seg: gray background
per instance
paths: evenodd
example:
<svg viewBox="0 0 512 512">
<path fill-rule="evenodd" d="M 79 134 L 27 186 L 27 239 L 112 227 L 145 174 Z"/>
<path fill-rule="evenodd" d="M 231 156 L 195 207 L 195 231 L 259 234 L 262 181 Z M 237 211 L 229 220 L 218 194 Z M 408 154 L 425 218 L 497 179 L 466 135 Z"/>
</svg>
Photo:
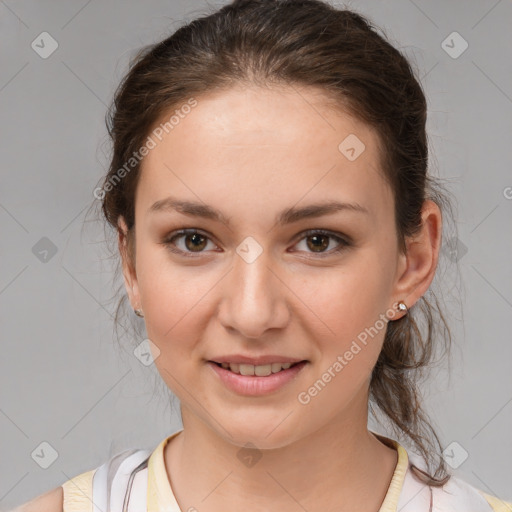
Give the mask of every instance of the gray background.
<svg viewBox="0 0 512 512">
<path fill-rule="evenodd" d="M 107 104 L 131 57 L 140 46 L 160 40 L 185 21 L 207 12 L 208 6 L 204 1 L 24 1 L 0 0 L 0 122 L 1 177 L 0 200 L 0 312 L 1 324 L 0 391 L 0 510 L 6 510 L 103 463 L 112 454 L 129 447 L 151 448 L 181 426 L 175 400 L 170 402 L 153 367 L 144 367 L 126 347 L 123 353 L 117 350 L 112 329 L 112 263 L 106 259 L 102 226 L 84 220 L 93 199 L 92 192 L 108 163 L 104 117 Z M 457 441 L 452 457 L 469 456 L 455 473 L 486 492 L 512 500 L 512 428 L 511 329 L 512 179 L 511 170 L 512 84 L 511 34 L 512 4 L 509 0 L 468 1 L 374 0 L 345 4 L 370 17 L 416 64 L 429 100 L 429 125 L 433 171 L 447 179 L 458 204 L 458 245 L 444 256 L 459 262 L 463 286 L 455 288 L 449 275 L 442 281 L 463 302 L 463 315 L 456 304 L 446 304 L 456 343 L 450 378 L 442 367 L 424 395 L 444 446 Z M 52 55 L 43 60 L 30 45 L 42 31 L 48 31 L 60 46 Z M 58 458 L 47 470 L 40 467 L 30 455 L 46 440 L 58 453 Z M 470 46 L 457 58 L 451 57 L 441 45 L 456 30 Z M 57 253 L 44 256 L 37 250 L 54 245 Z M 452 52 L 460 49 L 461 40 L 454 40 Z"/>
</svg>

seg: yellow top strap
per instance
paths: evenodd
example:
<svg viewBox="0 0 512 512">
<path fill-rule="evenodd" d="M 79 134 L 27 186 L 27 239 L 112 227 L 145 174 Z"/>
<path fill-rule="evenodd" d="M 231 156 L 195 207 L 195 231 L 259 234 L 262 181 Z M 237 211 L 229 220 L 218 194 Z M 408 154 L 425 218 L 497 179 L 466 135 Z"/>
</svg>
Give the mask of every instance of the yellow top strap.
<svg viewBox="0 0 512 512">
<path fill-rule="evenodd" d="M 398 461 L 387 492 L 383 502 L 378 512 L 396 512 L 398 508 L 398 504 L 409 462 L 407 453 L 404 447 L 403 447 L 396 441 L 389 439 L 393 444 L 398 453 Z M 377 436 L 381 439 L 382 439 L 382 436 Z"/>
<path fill-rule="evenodd" d="M 157 447 L 148 460 L 148 481 L 147 504 L 147 512 L 181 512 L 172 490 L 166 471 L 164 459 L 164 448 L 169 441 L 183 430 L 183 428 L 162 441 Z"/>
<path fill-rule="evenodd" d="M 502 501 L 498 498 L 488 494 L 482 491 L 480 491 L 492 508 L 493 512 L 512 512 L 512 503 Z"/>
<path fill-rule="evenodd" d="M 93 504 L 91 500 L 92 492 L 92 481 L 95 470 L 91 470 L 74 477 L 62 484 L 64 498 L 63 505 L 63 512 L 93 512 Z"/>
</svg>

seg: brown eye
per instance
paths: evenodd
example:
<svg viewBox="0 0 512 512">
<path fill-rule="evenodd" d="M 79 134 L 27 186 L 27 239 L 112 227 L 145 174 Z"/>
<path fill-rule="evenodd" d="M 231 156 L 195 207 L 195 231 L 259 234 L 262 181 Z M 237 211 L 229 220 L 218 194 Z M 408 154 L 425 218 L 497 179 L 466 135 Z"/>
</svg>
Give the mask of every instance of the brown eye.
<svg viewBox="0 0 512 512">
<path fill-rule="evenodd" d="M 307 243 L 308 247 L 314 252 L 321 252 L 329 246 L 329 236 L 321 234 L 320 235 L 316 234 L 317 235 L 312 235 L 307 237 L 307 239 L 312 241 L 311 243 Z"/>
<path fill-rule="evenodd" d="M 310 230 L 302 234 L 303 236 L 298 245 L 305 239 L 306 252 L 316 254 L 320 257 L 327 257 L 340 252 L 351 246 L 351 242 L 349 240 L 345 239 L 338 235 L 324 230 Z M 335 244 L 334 248 L 327 250 L 333 240 Z"/>
<path fill-rule="evenodd" d="M 196 251 L 200 251 L 207 245 L 206 242 L 207 238 L 197 233 L 189 234 L 184 235 L 185 244 L 186 248 L 194 252 Z"/>
<path fill-rule="evenodd" d="M 168 248 L 171 252 L 186 256 L 189 256 L 194 253 L 201 254 L 207 246 L 210 239 L 206 234 L 203 234 L 194 229 L 186 229 L 175 233 L 163 241 L 162 244 Z M 182 241 L 181 247 L 178 247 Z"/>
</svg>

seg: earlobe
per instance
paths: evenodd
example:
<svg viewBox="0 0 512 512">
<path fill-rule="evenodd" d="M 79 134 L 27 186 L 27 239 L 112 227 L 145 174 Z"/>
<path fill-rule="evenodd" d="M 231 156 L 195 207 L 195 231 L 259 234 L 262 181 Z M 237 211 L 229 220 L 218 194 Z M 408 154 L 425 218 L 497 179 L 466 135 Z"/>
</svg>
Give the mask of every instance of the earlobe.
<svg viewBox="0 0 512 512">
<path fill-rule="evenodd" d="M 438 261 L 441 237 L 442 219 L 440 210 L 436 203 L 430 200 L 426 200 L 423 205 L 422 212 L 422 226 L 420 232 L 406 240 L 407 253 L 401 257 L 405 263 L 401 266 L 395 288 L 395 302 L 404 301 L 409 309 L 423 296 L 428 289 L 434 277 Z"/>
</svg>

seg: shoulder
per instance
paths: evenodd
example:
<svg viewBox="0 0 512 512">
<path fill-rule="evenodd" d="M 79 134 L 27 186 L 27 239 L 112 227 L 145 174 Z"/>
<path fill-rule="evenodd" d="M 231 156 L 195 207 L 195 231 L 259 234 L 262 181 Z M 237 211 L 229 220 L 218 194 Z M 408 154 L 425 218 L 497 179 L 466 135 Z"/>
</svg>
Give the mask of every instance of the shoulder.
<svg viewBox="0 0 512 512">
<path fill-rule="evenodd" d="M 495 496 L 486 493 L 480 489 L 473 486 L 464 480 L 456 476 L 452 476 L 445 486 L 438 488 L 434 491 L 434 501 L 437 497 L 438 506 L 440 510 L 471 510 L 477 512 L 512 512 L 512 503 L 503 500 Z"/>
<path fill-rule="evenodd" d="M 63 512 L 63 488 L 60 486 L 44 494 L 39 496 L 28 502 L 12 510 L 11 512 L 39 512 L 43 511 L 52 512 Z"/>
<path fill-rule="evenodd" d="M 60 486 L 42 495 L 41 495 L 11 511 L 12 512 L 92 512 L 92 489 L 93 479 L 96 469 L 83 473 L 65 482 Z"/>
<path fill-rule="evenodd" d="M 115 510 L 119 505 L 119 500 L 123 501 L 130 474 L 151 454 L 148 450 L 133 449 L 124 451 L 112 457 L 98 467 L 75 476 L 66 481 L 60 486 L 18 507 L 10 512 L 93 512 L 93 500 L 98 510 L 107 510 L 107 504 L 115 503 Z"/>
<path fill-rule="evenodd" d="M 494 512 L 512 512 L 512 501 L 504 501 L 492 495 L 490 495 L 480 490 L 481 493 L 489 504 Z"/>
<path fill-rule="evenodd" d="M 452 475 L 446 484 L 441 487 L 430 487 L 423 482 L 419 480 L 409 465 L 406 472 L 398 508 L 402 512 L 416 511 L 449 512 L 469 511 L 474 512 L 512 512 L 512 503 L 486 493 L 470 484 L 456 475 Z M 415 466 L 425 469 L 422 463 L 413 454 L 412 458 Z"/>
<path fill-rule="evenodd" d="M 63 494 L 63 512 L 93 512 L 92 501 L 93 478 L 97 470 L 95 469 L 78 475 L 62 484 Z"/>
</svg>

